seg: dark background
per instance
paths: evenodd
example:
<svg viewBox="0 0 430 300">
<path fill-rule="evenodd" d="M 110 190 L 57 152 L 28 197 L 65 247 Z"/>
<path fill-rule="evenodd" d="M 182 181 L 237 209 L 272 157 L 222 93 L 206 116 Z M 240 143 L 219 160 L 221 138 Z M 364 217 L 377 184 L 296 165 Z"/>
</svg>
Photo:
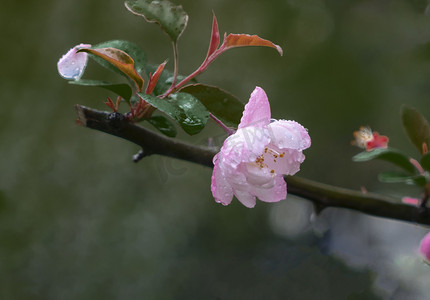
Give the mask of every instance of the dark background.
<svg viewBox="0 0 430 300">
<path fill-rule="evenodd" d="M 77 103 L 101 109 L 108 93 L 103 90 L 71 86 L 56 73 L 56 61 L 71 47 L 80 43 L 97 43 L 113 39 L 126 39 L 138 44 L 146 51 L 149 62 L 160 63 L 170 57 L 168 68 L 173 63 L 169 38 L 156 26 L 128 13 L 121 1 L 42 0 L 0 3 L 1 46 L 0 119 L 0 299 L 389 299 L 428 299 L 430 270 L 416 253 L 419 242 L 428 229 L 409 224 L 370 217 L 344 210 L 331 209 L 316 217 L 309 202 L 293 197 L 276 204 L 257 203 L 255 209 L 246 209 L 235 200 L 226 208 L 215 203 L 210 192 L 211 169 L 154 155 L 134 165 L 130 157 L 139 150 L 136 146 L 108 135 L 77 126 L 73 104 Z M 207 51 L 213 10 L 217 16 L 221 32 L 257 34 L 284 47 L 284 56 L 269 48 L 247 48 L 231 50 L 219 58 L 198 80 L 228 90 L 245 103 L 256 85 L 263 87 L 270 98 L 273 118 L 294 119 L 309 129 L 313 146 L 305 152 L 307 157 L 298 175 L 322 182 L 355 189 L 365 186 L 368 190 L 396 196 L 419 196 L 418 190 L 400 185 L 379 184 L 376 173 L 391 167 L 383 163 L 353 163 L 350 158 L 361 150 L 351 146 L 352 132 L 364 124 L 390 137 L 391 145 L 417 157 L 418 153 L 410 144 L 402 129 L 399 112 L 402 104 L 414 106 L 430 119 L 430 25 L 426 1 L 404 1 L 282 0 L 274 1 L 186 0 L 181 3 L 190 16 L 188 27 L 180 41 L 180 72 L 186 75 L 199 66 Z M 220 143 L 223 131 L 211 124 L 201 134 L 190 138 L 181 133 L 180 137 L 203 145 L 211 135 Z M 87 79 L 121 79 L 90 63 Z"/>
</svg>

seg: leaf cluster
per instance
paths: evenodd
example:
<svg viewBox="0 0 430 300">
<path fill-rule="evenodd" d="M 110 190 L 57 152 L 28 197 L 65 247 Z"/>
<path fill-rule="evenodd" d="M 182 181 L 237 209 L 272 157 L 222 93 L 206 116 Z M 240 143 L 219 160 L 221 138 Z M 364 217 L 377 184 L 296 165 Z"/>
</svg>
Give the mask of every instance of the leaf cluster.
<svg viewBox="0 0 430 300">
<path fill-rule="evenodd" d="M 174 52 L 174 71 L 165 70 L 166 61 L 159 65 L 148 63 L 146 54 L 143 49 L 133 42 L 122 40 L 113 40 L 100 43 L 89 48 L 82 48 L 77 52 L 86 52 L 90 58 L 105 68 L 124 77 L 127 82 L 113 83 L 104 81 L 83 79 L 70 82 L 71 84 L 104 88 L 118 95 L 117 106 L 109 97 L 107 103 L 115 112 L 121 102 L 126 102 L 131 110 L 125 116 L 132 122 L 147 121 L 164 134 L 170 137 L 176 137 L 176 129 L 172 121 L 177 123 L 185 132 L 191 135 L 199 133 L 204 127 L 211 116 L 215 117 L 227 127 L 237 127 L 243 110 L 243 104 L 235 97 L 229 93 L 217 87 L 196 83 L 195 77 L 207 69 L 210 64 L 221 54 L 227 50 L 235 47 L 250 46 L 262 46 L 274 48 L 282 55 L 282 49 L 271 42 L 255 35 L 241 34 L 234 34 L 224 35 L 224 41 L 220 44 L 220 37 L 217 20 L 214 14 L 208 53 L 198 70 L 187 76 L 180 75 L 178 71 L 177 42 L 188 24 L 188 16 L 182 7 L 165 0 L 156 1 L 144 0 L 125 0 L 125 6 L 132 14 L 142 17 L 148 22 L 157 24 L 171 39 Z M 156 110 L 160 111 L 163 115 L 152 115 Z M 145 77 L 147 82 L 145 90 Z"/>
</svg>

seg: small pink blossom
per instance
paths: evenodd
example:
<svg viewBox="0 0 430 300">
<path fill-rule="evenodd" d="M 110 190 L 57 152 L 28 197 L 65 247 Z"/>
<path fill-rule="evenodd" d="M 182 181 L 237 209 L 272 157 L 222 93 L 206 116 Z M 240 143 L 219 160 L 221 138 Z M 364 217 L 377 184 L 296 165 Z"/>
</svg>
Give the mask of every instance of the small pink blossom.
<svg viewBox="0 0 430 300">
<path fill-rule="evenodd" d="M 82 48 L 88 48 L 92 46 L 89 44 L 79 44 L 71 49 L 65 54 L 61 57 L 57 64 L 57 68 L 59 73 L 63 78 L 68 79 L 79 80 L 82 76 L 85 70 L 87 64 L 88 58 L 88 54 L 84 52 L 77 53 L 78 50 Z"/>
<path fill-rule="evenodd" d="M 429 262 L 430 262 L 430 233 L 428 233 L 422 240 L 420 244 L 420 251 L 424 258 Z"/>
<path fill-rule="evenodd" d="M 226 205 L 230 204 L 234 195 L 244 205 L 251 208 L 255 206 L 257 198 L 265 202 L 277 202 L 286 198 L 287 190 L 283 175 L 293 175 L 300 170 L 300 164 L 306 159 L 301 151 L 311 146 L 311 141 L 307 131 L 304 127 L 295 121 L 277 120 L 271 120 L 270 106 L 266 95 L 263 89 L 256 87 L 252 94 L 248 103 L 245 108 L 237 131 L 226 139 L 220 151 L 213 159 L 214 166 L 211 189 L 216 202 Z"/>
<path fill-rule="evenodd" d="M 358 146 L 358 147 L 366 149 L 366 151 L 370 151 L 377 148 L 387 148 L 388 146 L 389 138 L 386 136 L 381 135 L 380 136 L 378 132 L 372 132 L 372 130 L 368 127 L 362 126 L 359 130 L 354 132 L 353 134 L 355 139 L 352 143 L 354 145 Z"/>
<path fill-rule="evenodd" d="M 420 203 L 420 199 L 409 197 L 403 197 L 402 200 L 403 203 L 414 206 L 418 206 Z"/>
<path fill-rule="evenodd" d="M 366 149 L 366 151 L 369 151 L 378 148 L 387 148 L 388 146 L 388 142 L 389 140 L 387 136 L 379 135 L 379 133 L 377 132 L 373 132 L 373 138 L 371 141 L 367 142 Z"/>
</svg>

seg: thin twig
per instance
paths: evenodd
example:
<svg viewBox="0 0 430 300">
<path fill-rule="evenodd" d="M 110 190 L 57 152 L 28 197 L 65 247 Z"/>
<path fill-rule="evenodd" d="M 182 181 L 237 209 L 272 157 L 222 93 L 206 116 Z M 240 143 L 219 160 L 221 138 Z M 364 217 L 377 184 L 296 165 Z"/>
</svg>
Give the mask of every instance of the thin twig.
<svg viewBox="0 0 430 300">
<path fill-rule="evenodd" d="M 214 115 L 211 112 L 210 114 L 210 118 L 218 125 L 229 135 L 230 135 L 236 132 L 232 129 L 227 126 L 220 120 Z"/>
<path fill-rule="evenodd" d="M 289 193 L 312 201 L 322 209 L 329 207 L 338 207 L 350 209 L 375 216 L 399 220 L 426 225 L 430 225 L 430 214 L 428 208 L 421 208 L 404 204 L 395 199 L 377 194 L 367 193 L 332 186 L 294 176 L 286 178 Z M 142 148 L 146 156 L 153 154 L 158 154 L 188 161 L 207 166 L 213 167 L 212 159 L 216 152 L 211 148 L 193 145 L 163 136 L 126 120 L 121 114 L 104 112 L 82 106 L 76 105 L 77 112 L 82 125 L 125 139 L 138 145 Z"/>
</svg>

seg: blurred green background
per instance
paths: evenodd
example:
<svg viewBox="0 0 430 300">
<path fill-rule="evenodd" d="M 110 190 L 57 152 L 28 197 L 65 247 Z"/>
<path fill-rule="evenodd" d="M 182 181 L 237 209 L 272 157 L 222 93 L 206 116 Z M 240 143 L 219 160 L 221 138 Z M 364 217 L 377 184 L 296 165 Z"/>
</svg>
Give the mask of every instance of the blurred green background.
<svg viewBox="0 0 430 300">
<path fill-rule="evenodd" d="M 97 43 L 113 39 L 125 39 L 135 42 L 145 49 L 151 63 L 160 63 L 172 57 L 169 39 L 157 26 L 129 13 L 121 1 L 45 0 L 0 3 L 2 81 L 0 87 L 0 299 L 428 299 L 430 271 L 416 253 L 419 241 L 428 229 L 400 222 L 378 219 L 339 209 L 329 209 L 316 217 L 309 202 L 291 197 L 275 205 L 258 202 L 254 209 L 247 209 L 236 201 L 226 208 L 215 203 L 210 192 L 211 169 L 154 155 L 134 165 L 131 158 L 139 149 L 134 145 L 111 136 L 76 126 L 75 103 L 102 109 L 107 93 L 103 90 L 68 85 L 56 72 L 56 61 L 70 48 L 79 43 Z M 390 137 L 391 145 L 413 156 L 418 156 L 403 132 L 399 114 L 402 103 L 414 106 L 430 119 L 430 20 L 426 0 L 403 1 L 285 0 L 257 1 L 204 0 L 198 1 L 185 0 L 180 2 L 191 18 L 180 42 L 180 72 L 186 75 L 199 66 L 207 51 L 213 10 L 217 16 L 221 32 L 257 34 L 283 46 L 284 56 L 269 48 L 247 48 L 231 50 L 219 58 L 198 80 L 228 90 L 245 102 L 256 85 L 263 87 L 270 98 L 273 118 L 295 119 L 309 129 L 313 142 L 299 176 L 354 189 L 364 186 L 369 190 L 397 196 L 419 196 L 417 189 L 376 183 L 377 172 L 389 168 L 385 163 L 353 163 L 350 158 L 360 150 L 351 146 L 352 132 L 364 124 Z M 198 144 L 206 144 L 209 136 L 221 143 L 222 131 L 211 124 L 202 133 L 189 139 Z M 87 78 L 98 79 L 118 78 L 90 64 Z"/>
</svg>

